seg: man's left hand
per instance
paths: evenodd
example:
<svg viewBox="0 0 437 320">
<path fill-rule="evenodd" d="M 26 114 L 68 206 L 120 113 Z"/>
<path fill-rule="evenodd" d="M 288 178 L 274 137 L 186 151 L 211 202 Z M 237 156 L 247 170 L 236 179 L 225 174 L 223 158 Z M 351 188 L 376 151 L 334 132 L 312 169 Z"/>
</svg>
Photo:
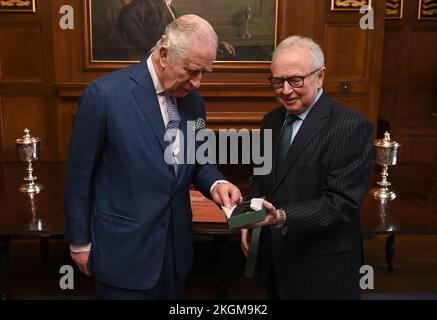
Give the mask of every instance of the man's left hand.
<svg viewBox="0 0 437 320">
<path fill-rule="evenodd" d="M 265 200 L 264 201 L 263 203 L 266 210 L 266 214 L 265 219 L 261 221 L 253 224 L 247 225 L 246 228 L 250 229 L 258 227 L 262 227 L 270 225 L 277 225 L 279 221 L 279 219 L 276 207 L 271 203 Z"/>
<path fill-rule="evenodd" d="M 212 198 L 215 202 L 224 207 L 229 208 L 241 202 L 242 198 L 240 190 L 234 185 L 231 183 L 228 182 L 224 183 L 218 183 L 212 191 Z"/>
</svg>

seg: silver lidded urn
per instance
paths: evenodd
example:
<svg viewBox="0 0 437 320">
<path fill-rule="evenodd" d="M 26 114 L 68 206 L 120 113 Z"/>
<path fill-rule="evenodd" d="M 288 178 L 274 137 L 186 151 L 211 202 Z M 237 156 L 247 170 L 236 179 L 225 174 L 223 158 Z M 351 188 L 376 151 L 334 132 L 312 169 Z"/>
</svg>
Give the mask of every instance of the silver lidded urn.
<svg viewBox="0 0 437 320">
<path fill-rule="evenodd" d="M 382 175 L 382 180 L 376 183 L 381 187 L 377 188 L 373 188 L 368 192 L 379 200 L 386 201 L 392 200 L 396 198 L 396 193 L 388 188 L 392 185 L 387 179 L 388 175 L 388 165 L 396 165 L 397 161 L 397 155 L 400 144 L 390 139 L 390 134 L 387 132 L 384 133 L 384 138 L 375 140 L 374 144 L 375 150 L 374 157 L 375 155 L 375 162 L 381 166 L 382 166 L 381 177 Z"/>
<path fill-rule="evenodd" d="M 35 183 L 37 177 L 33 176 L 33 172 L 32 161 L 35 161 L 39 159 L 40 151 L 40 143 L 41 139 L 30 135 L 30 130 L 25 128 L 23 137 L 15 140 L 16 149 L 17 155 L 20 161 L 27 162 L 27 175 L 22 179 L 26 182 L 18 187 L 19 192 L 28 192 L 26 193 L 36 192 L 36 193 L 43 189 L 43 185 Z"/>
</svg>

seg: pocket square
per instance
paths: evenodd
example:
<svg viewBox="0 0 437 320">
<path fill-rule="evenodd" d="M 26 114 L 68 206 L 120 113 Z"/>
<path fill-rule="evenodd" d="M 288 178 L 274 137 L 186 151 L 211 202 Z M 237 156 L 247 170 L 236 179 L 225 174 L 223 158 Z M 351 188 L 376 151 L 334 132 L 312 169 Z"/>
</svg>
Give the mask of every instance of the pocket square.
<svg viewBox="0 0 437 320">
<path fill-rule="evenodd" d="M 194 130 L 197 130 L 206 128 L 206 123 L 204 119 L 202 118 L 197 118 L 195 121 L 194 126 Z"/>
</svg>

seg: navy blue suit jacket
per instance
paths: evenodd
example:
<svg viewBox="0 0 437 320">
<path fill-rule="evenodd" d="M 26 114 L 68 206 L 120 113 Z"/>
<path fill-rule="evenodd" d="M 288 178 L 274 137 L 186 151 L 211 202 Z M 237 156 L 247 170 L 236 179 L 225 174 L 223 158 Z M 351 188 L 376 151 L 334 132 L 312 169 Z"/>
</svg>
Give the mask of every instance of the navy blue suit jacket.
<svg viewBox="0 0 437 320">
<path fill-rule="evenodd" d="M 130 67 L 110 74 L 94 81 L 88 86 L 81 97 L 70 142 L 67 169 L 65 202 L 66 206 L 66 237 L 69 243 L 76 244 L 92 243 L 89 265 L 97 280 L 112 286 L 134 289 L 149 289 L 156 283 L 161 273 L 169 225 L 173 223 L 176 269 L 180 277 L 185 277 L 192 266 L 192 214 L 190 205 L 189 188 L 191 183 L 207 197 L 211 196 L 209 190 L 214 181 L 224 178 L 213 165 L 186 164 L 180 165 L 177 179 L 164 161 L 164 151 L 168 144 L 164 139 L 165 128 L 152 80 L 145 61 Z M 197 92 L 191 92 L 185 97 L 178 99 L 182 133 L 187 131 L 187 121 L 205 117 L 203 101 Z"/>
</svg>

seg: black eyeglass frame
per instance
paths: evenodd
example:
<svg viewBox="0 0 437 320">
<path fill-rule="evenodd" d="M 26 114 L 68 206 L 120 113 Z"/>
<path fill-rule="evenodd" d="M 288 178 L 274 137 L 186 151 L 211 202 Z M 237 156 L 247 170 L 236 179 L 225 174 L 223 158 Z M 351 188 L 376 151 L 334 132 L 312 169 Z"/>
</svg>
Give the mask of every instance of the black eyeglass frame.
<svg viewBox="0 0 437 320">
<path fill-rule="evenodd" d="M 304 76 L 293 76 L 285 78 L 273 77 L 273 75 L 268 78 L 269 81 L 273 88 L 278 89 L 283 87 L 286 80 L 290 86 L 294 88 L 302 88 L 304 85 L 304 79 L 314 74 L 318 71 L 322 69 L 324 67 L 319 67 L 308 74 Z M 297 85 L 293 84 L 292 78 L 296 81 L 300 81 L 302 85 Z M 278 84 L 273 83 L 272 80 L 281 80 L 281 83 L 276 83 Z"/>
</svg>

